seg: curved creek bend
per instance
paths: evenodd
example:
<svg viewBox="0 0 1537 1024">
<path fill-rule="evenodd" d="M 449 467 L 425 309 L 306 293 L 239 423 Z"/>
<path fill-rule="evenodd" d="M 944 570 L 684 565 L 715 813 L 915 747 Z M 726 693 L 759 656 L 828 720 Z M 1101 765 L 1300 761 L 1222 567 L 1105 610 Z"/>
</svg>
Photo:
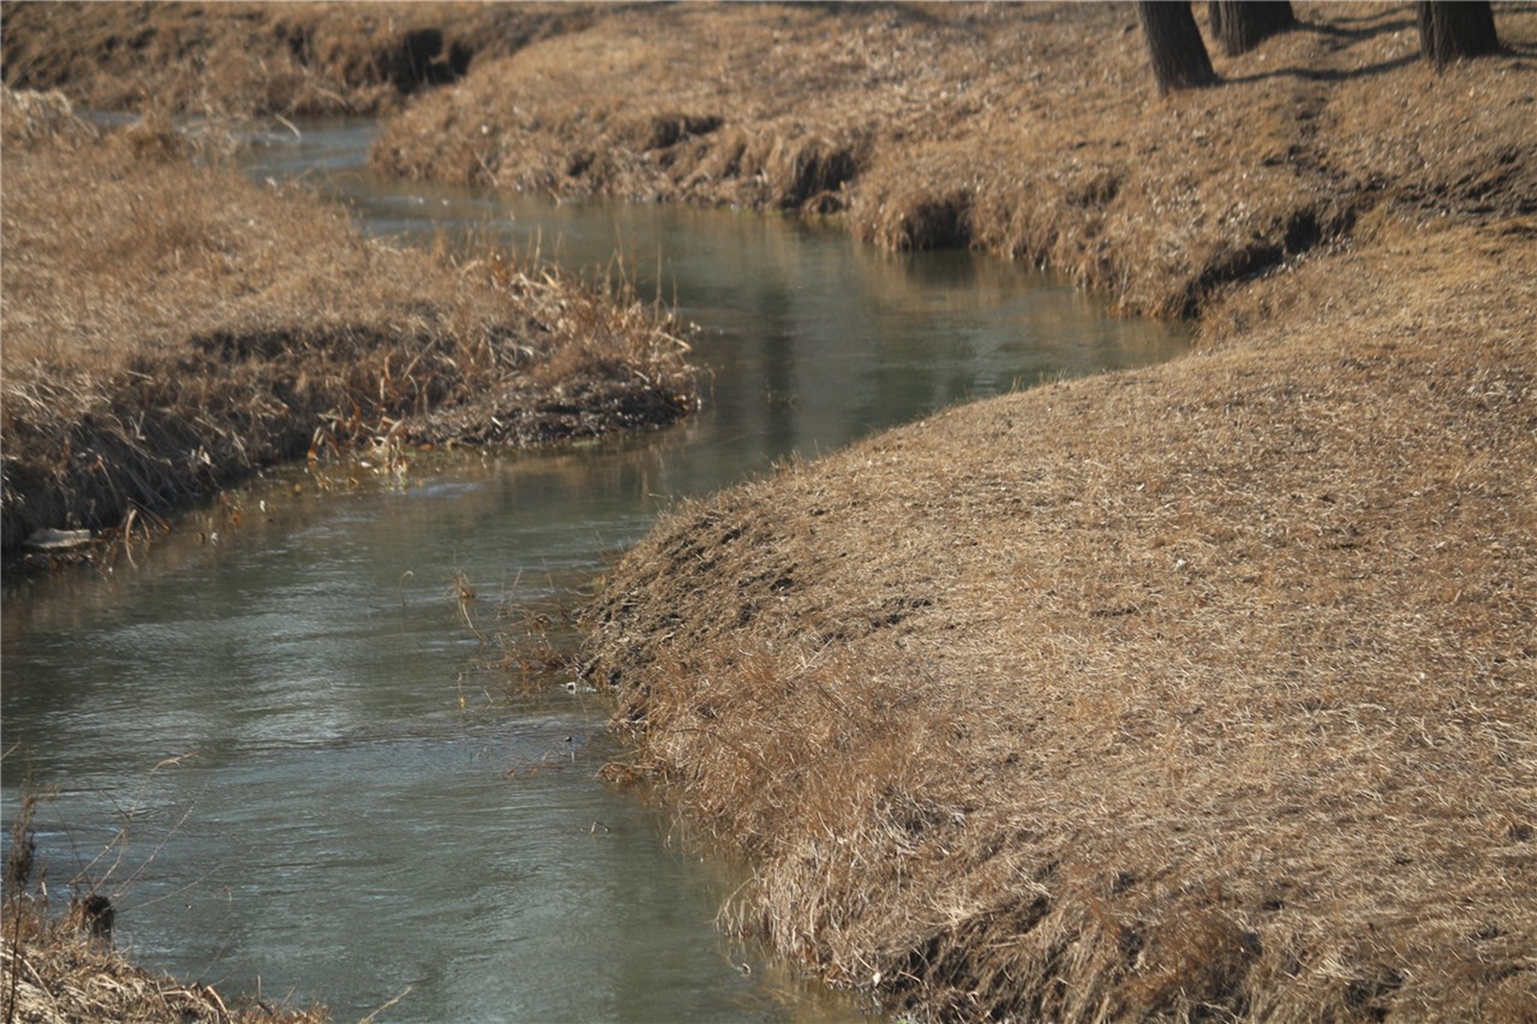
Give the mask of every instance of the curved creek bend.
<svg viewBox="0 0 1537 1024">
<path fill-rule="evenodd" d="M 140 564 L 5 585 L 3 616 L 4 811 L 10 822 L 25 778 L 54 797 L 38 810 L 38 852 L 57 900 L 83 869 L 117 902 L 117 943 L 146 966 L 271 999 L 327 1003 L 337 1021 L 356 1020 L 404 993 L 380 1021 L 859 1020 L 859 1008 L 715 933 L 714 911 L 741 876 L 674 832 L 667 815 L 593 777 L 614 748 L 602 699 L 553 684 L 519 697 L 486 659 L 456 600 L 458 573 L 477 595 L 465 605 L 481 632 L 497 631 L 500 604 L 573 607 L 612 554 L 635 542 L 675 499 L 727 486 L 795 452 L 808 457 L 949 404 L 1055 378 L 1161 361 L 1185 350 L 1180 329 L 1110 317 L 1096 298 L 1005 262 L 961 252 L 892 256 L 794 220 L 714 210 L 521 199 L 379 179 L 363 169 L 371 126 L 329 121 L 255 151 L 249 169 L 258 176 L 307 176 L 351 204 L 366 231 L 415 238 L 493 233 L 579 271 L 622 266 L 642 297 L 659 292 L 700 329 L 690 340 L 705 375 L 705 410 L 690 422 L 653 435 L 549 452 L 423 453 L 401 479 L 359 465 L 280 471 L 232 496 L 240 524 L 223 507 L 192 512 Z"/>
</svg>

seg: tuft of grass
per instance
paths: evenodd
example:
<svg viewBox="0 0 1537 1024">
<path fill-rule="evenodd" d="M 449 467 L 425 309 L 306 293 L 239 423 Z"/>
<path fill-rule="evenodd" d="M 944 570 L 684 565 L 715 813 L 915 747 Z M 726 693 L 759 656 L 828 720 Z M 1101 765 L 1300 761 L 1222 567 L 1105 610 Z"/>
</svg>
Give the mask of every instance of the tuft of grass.
<svg viewBox="0 0 1537 1024">
<path fill-rule="evenodd" d="M 364 240 L 337 211 L 298 190 L 261 187 L 219 163 L 217 142 L 194 143 L 153 120 L 101 135 L 69 116 L 63 100 L 23 97 L 7 90 L 3 297 L 3 540 L 8 553 L 39 528 L 132 528 L 130 517 L 177 507 L 277 461 L 321 454 L 338 444 L 389 448 L 428 443 L 537 444 L 665 424 L 693 410 L 696 398 L 681 331 L 658 307 L 491 249 L 469 258 Z"/>
<path fill-rule="evenodd" d="M 174 1021 L 213 1024 L 319 1024 L 329 1018 L 322 1007 L 303 1009 L 248 998 L 228 999 L 212 986 L 184 982 L 140 968 L 118 951 L 112 937 L 117 901 L 154 858 L 153 852 L 126 878 L 113 878 L 124 865 L 138 802 L 126 812 L 126 822 L 90 863 L 78 869 L 67 884 L 72 893 L 62 913 L 54 907 L 45 863 L 37 861 L 34 828 L 36 811 L 47 798 L 28 785 L 24 788 L 17 813 L 10 823 L 11 846 L 6 863 L 3 922 L 0 926 L 0 1012 L 5 1022 L 97 1021 L 150 1022 Z M 149 774 L 179 762 L 179 758 L 162 762 Z"/>
<path fill-rule="evenodd" d="M 26 897 L 7 901 L 8 919 L 0 949 L 5 979 L 4 1013 L 6 1021 L 109 1020 L 135 1024 L 166 1021 L 195 1022 L 210 1024 L 318 1024 L 328 1018 L 323 1010 L 275 1006 L 257 1001 L 225 999 L 213 986 L 183 982 L 138 968 L 75 919 L 48 914 L 46 904 Z"/>
</svg>

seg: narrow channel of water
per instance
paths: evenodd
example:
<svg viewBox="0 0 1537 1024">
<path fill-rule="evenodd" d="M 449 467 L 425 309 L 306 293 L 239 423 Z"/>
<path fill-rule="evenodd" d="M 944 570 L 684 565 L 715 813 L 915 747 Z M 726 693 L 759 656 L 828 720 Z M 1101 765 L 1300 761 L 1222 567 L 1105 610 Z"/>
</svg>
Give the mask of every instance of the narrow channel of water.
<svg viewBox="0 0 1537 1024">
<path fill-rule="evenodd" d="M 612 554 L 637 540 L 672 500 L 726 486 L 794 452 L 809 456 L 942 406 L 1051 378 L 1166 360 L 1185 347 L 1179 330 L 1110 318 L 1094 298 L 1006 263 L 966 253 L 890 256 L 859 247 L 838 231 L 729 211 L 519 199 L 377 179 L 362 167 L 371 127 L 346 122 L 305 125 L 303 136 L 257 152 L 250 170 L 259 176 L 307 176 L 351 204 L 368 231 L 399 236 L 493 232 L 579 270 L 610 267 L 617 250 L 641 293 L 657 288 L 697 325 L 694 357 L 710 371 L 706 410 L 693 421 L 655 435 L 552 452 L 421 456 L 402 479 L 361 466 L 279 472 L 234 496 L 232 505 L 196 511 L 140 565 L 5 586 L 3 613 L 4 812 L 9 822 L 28 769 L 35 788 L 54 794 L 39 815 L 38 845 L 55 893 L 84 871 L 118 902 L 118 941 L 146 965 L 267 997 L 328 1002 L 338 1021 L 355 1020 L 404 992 L 380 1021 L 859 1020 L 855 1003 L 806 985 L 714 933 L 713 916 L 733 873 L 668 836 L 669 823 L 637 798 L 594 781 L 611 748 L 602 700 L 556 687 L 516 697 L 473 634 L 496 630 L 499 604 L 572 605 Z"/>
</svg>

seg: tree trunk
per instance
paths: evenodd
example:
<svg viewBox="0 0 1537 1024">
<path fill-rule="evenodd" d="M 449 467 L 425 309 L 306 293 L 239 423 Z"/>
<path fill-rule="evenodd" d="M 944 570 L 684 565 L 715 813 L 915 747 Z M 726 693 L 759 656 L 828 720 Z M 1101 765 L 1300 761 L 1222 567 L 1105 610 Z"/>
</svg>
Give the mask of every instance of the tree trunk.
<svg viewBox="0 0 1537 1024">
<path fill-rule="evenodd" d="M 1263 40 L 1293 27 L 1297 23 L 1289 0 L 1208 0 L 1208 14 L 1213 34 L 1227 56 L 1237 56 L 1252 49 Z"/>
<path fill-rule="evenodd" d="M 1438 70 L 1460 59 L 1470 58 L 1499 51 L 1499 44 L 1489 0 L 1422 0 L 1416 4 L 1422 55 L 1431 61 Z"/>
<path fill-rule="evenodd" d="M 1161 92 L 1213 84 L 1217 79 L 1187 0 L 1137 0 L 1136 9 L 1149 49 L 1154 74 Z"/>
</svg>

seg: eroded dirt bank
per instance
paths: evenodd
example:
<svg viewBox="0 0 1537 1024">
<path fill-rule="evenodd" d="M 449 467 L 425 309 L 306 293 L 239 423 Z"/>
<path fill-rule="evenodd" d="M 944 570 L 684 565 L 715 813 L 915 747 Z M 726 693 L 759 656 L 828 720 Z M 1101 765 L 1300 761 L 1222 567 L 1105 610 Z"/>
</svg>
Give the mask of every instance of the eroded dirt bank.
<svg viewBox="0 0 1537 1024">
<path fill-rule="evenodd" d="M 376 446 L 388 466 L 415 444 L 486 443 L 530 445 L 669 423 L 696 407 L 696 392 L 674 324 L 651 307 L 518 262 L 493 248 L 463 257 L 365 240 L 337 210 L 296 189 L 283 192 L 254 183 L 220 163 L 217 134 L 197 142 L 152 122 L 105 134 L 76 118 L 61 95 L 4 91 L 5 164 L 3 298 L 3 548 L 9 554 L 37 530 L 126 529 L 280 460 L 327 455 L 337 446 Z"/>
</svg>

